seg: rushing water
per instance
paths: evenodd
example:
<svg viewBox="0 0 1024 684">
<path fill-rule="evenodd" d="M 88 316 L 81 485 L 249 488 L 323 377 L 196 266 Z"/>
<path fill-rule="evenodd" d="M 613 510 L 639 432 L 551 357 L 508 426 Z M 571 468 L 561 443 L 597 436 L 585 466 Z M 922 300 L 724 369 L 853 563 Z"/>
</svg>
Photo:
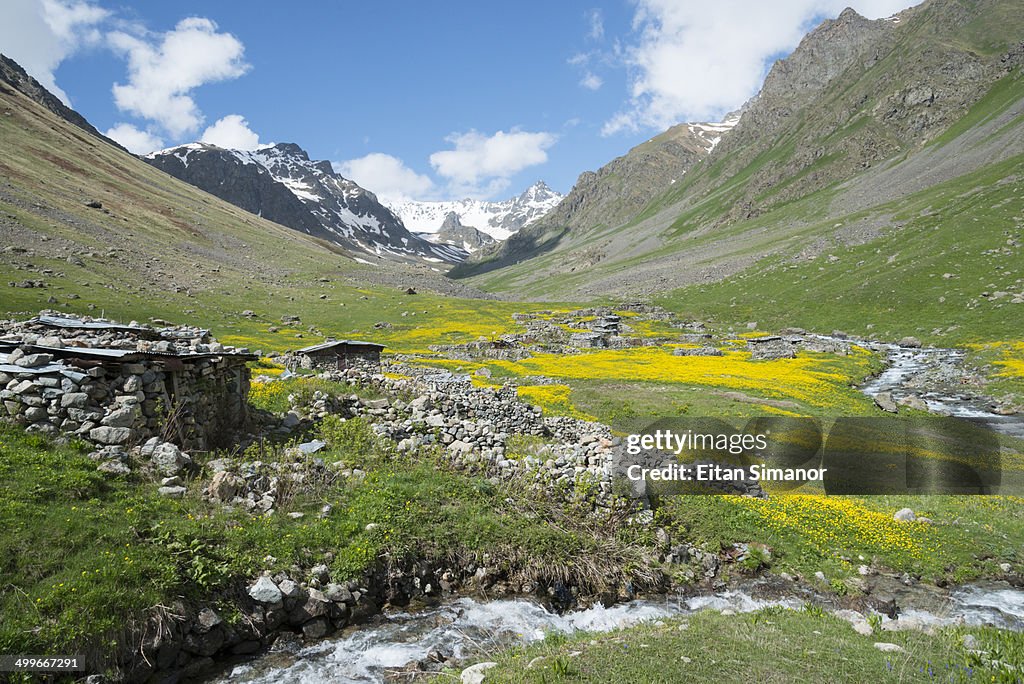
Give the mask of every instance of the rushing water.
<svg viewBox="0 0 1024 684">
<path fill-rule="evenodd" d="M 807 590 L 766 598 L 763 586 L 753 583 L 743 588 L 696 596 L 636 601 L 607 608 L 600 606 L 559 615 L 527 600 L 498 600 L 480 603 L 466 597 L 433 609 L 416 612 L 386 612 L 378 624 L 355 627 L 334 638 L 309 645 L 276 651 L 245 664 L 237 665 L 217 681 L 221 683 L 276 684 L 325 684 L 329 682 L 383 682 L 386 674 L 411 662 L 427 660 L 431 652 L 441 648 L 449 658 L 485 657 L 501 649 L 542 639 L 549 632 L 571 633 L 576 631 L 603 632 L 661 618 L 689 615 L 704 609 L 750 612 L 773 605 L 797 609 L 816 597 Z M 1019 631 L 1024 630 L 1024 592 L 1003 584 L 963 586 L 947 594 L 921 596 L 920 606 L 916 604 L 914 589 L 909 587 L 901 599 L 902 619 L 917 624 L 943 626 L 953 624 L 990 625 Z"/>
<path fill-rule="evenodd" d="M 913 349 L 903 348 L 893 345 L 881 345 L 858 341 L 862 346 L 875 348 L 887 353 L 887 365 L 884 371 L 864 384 L 860 390 L 872 397 L 887 391 L 897 400 L 909 395 L 915 395 L 922 399 L 930 411 L 937 414 L 962 418 L 981 423 L 998 432 L 1024 439 L 1024 416 L 1004 416 L 994 413 L 990 408 L 990 402 L 985 398 L 956 387 L 955 378 L 937 379 L 942 377 L 941 368 L 961 368 L 965 359 L 965 352 L 957 349 L 931 348 Z"/>
<path fill-rule="evenodd" d="M 774 605 L 797 609 L 808 601 L 827 604 L 829 600 L 806 589 L 790 588 L 789 593 L 772 592 L 756 582 L 742 588 L 695 596 L 636 601 L 607 608 L 600 606 L 558 615 L 529 600 L 500 600 L 481 602 L 465 598 L 419 612 L 387 612 L 374 623 L 349 629 L 333 638 L 305 646 L 294 640 L 283 640 L 268 654 L 236 666 L 216 680 L 219 684 L 320 684 L 343 682 L 382 682 L 389 671 L 395 671 L 412 662 L 425 661 L 439 651 L 448 659 L 484 657 L 501 649 L 542 639 L 548 632 L 602 632 L 672 616 L 683 616 L 706 609 L 748 612 Z M 961 366 L 965 352 L 949 349 L 912 349 L 858 342 L 887 353 L 888 367 L 860 389 L 870 397 L 888 391 L 897 399 L 912 394 L 919 396 L 934 413 L 980 421 L 1003 433 L 1024 438 L 1024 417 L 1003 417 L 990 412 L 984 398 L 957 389 L 952 383 L 920 381 L 936 375 L 941 366 Z M 896 590 L 901 617 L 894 621 L 883 617 L 883 628 L 899 628 L 900 624 L 920 626 L 985 625 L 1024 632 L 1024 591 L 1002 583 L 968 585 L 946 592 L 907 587 Z"/>
</svg>

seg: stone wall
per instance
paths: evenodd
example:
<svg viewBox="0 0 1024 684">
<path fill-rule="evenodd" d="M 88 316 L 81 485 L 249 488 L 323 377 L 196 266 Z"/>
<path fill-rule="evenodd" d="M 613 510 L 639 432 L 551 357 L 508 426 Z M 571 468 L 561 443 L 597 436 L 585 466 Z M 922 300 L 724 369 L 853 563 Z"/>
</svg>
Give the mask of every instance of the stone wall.
<svg viewBox="0 0 1024 684">
<path fill-rule="evenodd" d="M 86 368 L 69 363 L 54 363 L 47 357 L 44 364 L 21 371 L 0 372 L 0 396 L 7 419 L 32 431 L 74 434 L 101 445 L 138 443 L 152 436 L 161 436 L 187 449 L 205 449 L 223 444 L 227 436 L 244 427 L 247 421 L 247 395 L 249 387 L 249 370 L 244 362 L 224 356 L 171 364 L 180 370 L 169 370 L 165 359 L 149 359 L 124 363 L 105 363 Z M 31 355 L 18 356 L 15 352 L 8 367 Z M 42 360 L 29 358 L 30 363 Z"/>
</svg>

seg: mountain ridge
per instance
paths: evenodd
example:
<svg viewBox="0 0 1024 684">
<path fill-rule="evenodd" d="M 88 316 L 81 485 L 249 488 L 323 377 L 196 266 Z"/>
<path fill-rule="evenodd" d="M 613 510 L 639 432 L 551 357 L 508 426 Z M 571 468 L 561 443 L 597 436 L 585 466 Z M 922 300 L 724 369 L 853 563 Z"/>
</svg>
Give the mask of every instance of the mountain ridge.
<svg viewBox="0 0 1024 684">
<path fill-rule="evenodd" d="M 296 143 L 278 143 L 261 146 L 253 151 L 232 150 L 205 143 L 190 143 L 145 155 L 144 161 L 179 179 L 194 185 L 246 210 L 315 237 L 335 243 L 354 252 L 375 257 L 404 261 L 424 260 L 434 263 L 456 263 L 467 256 L 460 248 L 430 243 L 411 233 L 391 210 L 379 202 L 376 195 L 334 171 L 329 161 L 312 161 L 307 152 Z"/>
<path fill-rule="evenodd" d="M 491 201 L 470 199 L 442 201 L 409 201 L 396 203 L 390 206 L 409 229 L 419 233 L 435 233 L 439 231 L 448 214 L 456 213 L 463 225 L 474 228 L 497 240 L 505 240 L 512 234 L 542 218 L 564 197 L 550 188 L 544 181 L 538 180 L 518 195 L 501 201 Z"/>
<path fill-rule="evenodd" d="M 645 206 L 605 221 L 589 219 L 578 209 L 601 195 L 578 183 L 559 209 L 497 248 L 453 269 L 449 274 L 490 290 L 528 297 L 651 295 L 700 282 L 714 282 L 748 270 L 768 255 L 795 256 L 808 250 L 795 240 L 798 233 L 818 251 L 829 241 L 867 241 L 892 226 L 877 194 L 889 202 L 922 190 L 920 178 L 931 177 L 932 184 L 974 171 L 1023 152 L 1021 119 L 1010 117 L 982 136 L 964 137 L 970 126 L 989 127 L 985 119 L 971 120 L 968 114 L 994 90 L 1006 90 L 1005 106 L 1015 101 L 1016 81 L 1002 81 L 1021 66 L 1022 19 L 1010 0 L 928 0 L 889 19 L 869 20 L 849 10 L 811 30 L 791 55 L 773 65 L 759 94 L 745 105 L 738 123 L 709 154 L 694 163 L 680 180 L 661 190 L 637 180 Z M 850 232 L 851 213 L 870 211 L 870 227 Z M 624 158 L 638 161 L 641 145 Z M 884 185 L 871 180 L 886 173 Z M 942 168 L 941 178 L 928 170 Z"/>
</svg>

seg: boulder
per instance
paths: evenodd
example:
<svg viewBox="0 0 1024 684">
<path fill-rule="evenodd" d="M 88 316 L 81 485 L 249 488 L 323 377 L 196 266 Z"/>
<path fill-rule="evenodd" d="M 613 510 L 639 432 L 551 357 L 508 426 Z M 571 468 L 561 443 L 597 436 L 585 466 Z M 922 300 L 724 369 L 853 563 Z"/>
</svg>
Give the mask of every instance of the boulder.
<svg viewBox="0 0 1024 684">
<path fill-rule="evenodd" d="M 249 588 L 248 593 L 252 599 L 260 603 L 267 604 L 275 604 L 281 602 L 282 598 L 282 592 L 272 579 L 266 576 L 261 576 L 256 583 Z"/>
<path fill-rule="evenodd" d="M 917 520 L 917 517 L 913 510 L 909 508 L 902 508 L 895 513 L 893 517 L 895 521 L 902 522 L 911 522 Z"/>
<path fill-rule="evenodd" d="M 881 392 L 875 396 L 874 401 L 875 405 L 882 410 L 891 413 L 898 413 L 898 407 L 892 396 L 889 392 Z"/>
<path fill-rule="evenodd" d="M 897 343 L 899 347 L 908 348 L 921 348 L 922 344 L 920 340 L 915 337 L 909 336 L 903 338 Z"/>
<path fill-rule="evenodd" d="M 460 680 L 461 684 L 483 684 L 487 671 L 497 666 L 497 662 L 482 662 L 464 669 L 460 675 Z"/>
</svg>

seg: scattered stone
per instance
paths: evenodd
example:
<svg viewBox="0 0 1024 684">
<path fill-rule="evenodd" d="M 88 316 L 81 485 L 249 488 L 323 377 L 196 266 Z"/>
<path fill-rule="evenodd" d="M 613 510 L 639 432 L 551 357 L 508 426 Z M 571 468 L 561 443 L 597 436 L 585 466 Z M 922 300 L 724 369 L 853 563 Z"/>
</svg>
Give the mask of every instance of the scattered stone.
<svg viewBox="0 0 1024 684">
<path fill-rule="evenodd" d="M 482 662 L 464 669 L 460 675 L 460 680 L 461 684 L 483 684 L 487 671 L 497 666 L 497 662 Z"/>
<path fill-rule="evenodd" d="M 874 642 L 874 647 L 880 651 L 884 652 L 901 653 L 905 652 L 905 649 L 898 645 L 893 643 L 885 642 Z"/>
<path fill-rule="evenodd" d="M 902 508 L 895 513 L 893 517 L 895 521 L 902 522 L 911 522 L 917 520 L 917 517 L 912 509 L 908 508 Z"/>
<path fill-rule="evenodd" d="M 170 498 L 179 499 L 183 498 L 187 488 L 183 486 L 165 486 L 158 489 L 158 494 Z"/>
</svg>

